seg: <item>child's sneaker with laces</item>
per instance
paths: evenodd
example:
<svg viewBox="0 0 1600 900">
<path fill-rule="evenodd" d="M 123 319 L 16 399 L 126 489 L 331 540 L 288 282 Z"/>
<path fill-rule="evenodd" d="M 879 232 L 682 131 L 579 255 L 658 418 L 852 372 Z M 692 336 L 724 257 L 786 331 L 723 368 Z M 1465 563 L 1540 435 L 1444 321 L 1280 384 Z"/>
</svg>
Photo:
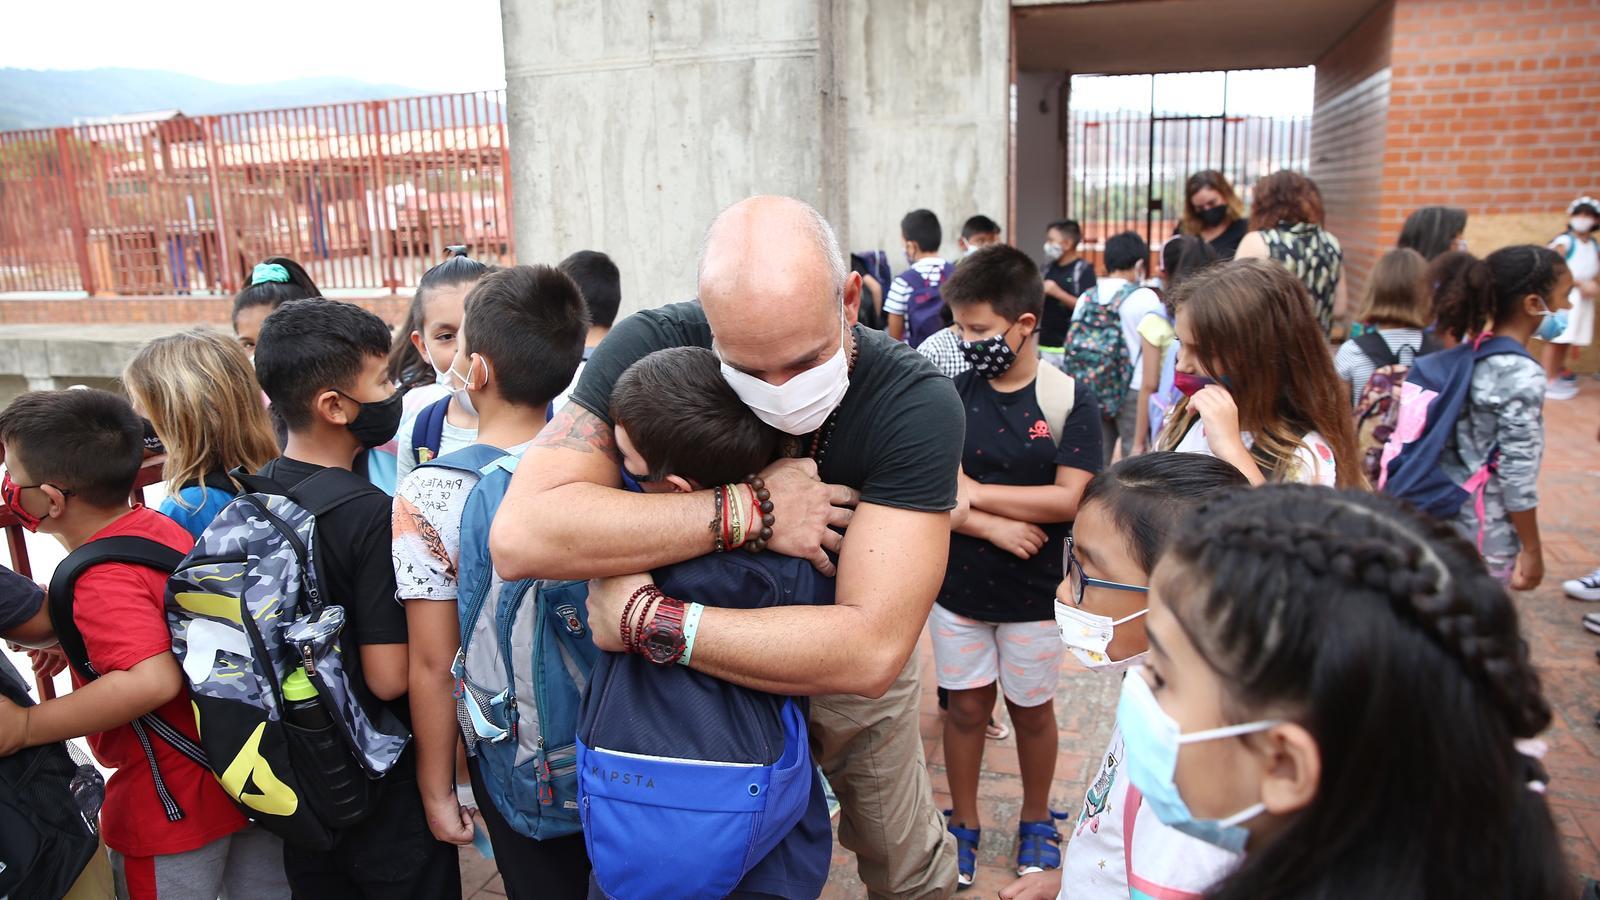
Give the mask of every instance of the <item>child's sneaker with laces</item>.
<svg viewBox="0 0 1600 900">
<path fill-rule="evenodd" d="M 1573 599 L 1592 602 L 1600 601 L 1600 568 L 1580 578 L 1565 581 L 1562 585 L 1564 592 Z"/>
</svg>

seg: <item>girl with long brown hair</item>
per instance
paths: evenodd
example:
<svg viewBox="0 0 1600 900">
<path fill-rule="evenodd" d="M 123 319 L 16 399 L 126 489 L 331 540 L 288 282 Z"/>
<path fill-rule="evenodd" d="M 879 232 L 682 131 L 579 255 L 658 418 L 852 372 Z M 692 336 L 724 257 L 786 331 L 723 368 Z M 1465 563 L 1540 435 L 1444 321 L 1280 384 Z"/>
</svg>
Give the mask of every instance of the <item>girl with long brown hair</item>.
<svg viewBox="0 0 1600 900">
<path fill-rule="evenodd" d="M 1250 260 L 1209 268 L 1186 281 L 1173 295 L 1179 351 L 1175 384 L 1186 396 L 1173 409 L 1158 440 L 1158 449 L 1208 453 L 1235 465 L 1254 485 L 1270 482 L 1300 482 L 1342 487 L 1366 487 L 1359 468 L 1348 400 L 1303 286 L 1283 267 L 1270 261 Z"/>
</svg>

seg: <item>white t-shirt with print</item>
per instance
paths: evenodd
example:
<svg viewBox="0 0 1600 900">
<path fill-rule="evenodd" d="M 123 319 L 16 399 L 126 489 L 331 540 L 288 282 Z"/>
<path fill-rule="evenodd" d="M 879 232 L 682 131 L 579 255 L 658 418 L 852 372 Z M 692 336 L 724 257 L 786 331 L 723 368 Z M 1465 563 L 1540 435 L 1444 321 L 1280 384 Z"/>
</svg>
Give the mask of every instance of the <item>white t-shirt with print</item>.
<svg viewBox="0 0 1600 900">
<path fill-rule="evenodd" d="M 461 519 L 467 498 L 478 479 L 477 475 L 456 470 L 432 467 L 419 467 L 399 482 L 392 514 L 392 555 L 398 598 L 453 601 L 457 598 Z M 532 441 L 508 449 L 509 453 L 520 457 Z"/>
<path fill-rule="evenodd" d="M 1284 481 L 1333 487 L 1337 478 L 1335 459 L 1331 447 L 1318 432 L 1312 431 L 1304 436 Z M 1178 452 L 1188 452 L 1216 456 L 1206 438 L 1204 421 L 1197 419 L 1174 449 Z M 1250 432 L 1241 432 L 1241 438 L 1247 449 L 1253 446 L 1253 437 Z"/>
<path fill-rule="evenodd" d="M 1115 728 L 1101 764 L 1086 793 L 1083 806 L 1070 834 L 1063 858 L 1060 900 L 1127 900 L 1131 896 L 1161 897 L 1165 900 L 1197 900 L 1238 863 L 1239 856 L 1163 825 L 1154 812 L 1132 791 L 1124 770 L 1124 742 L 1119 728 Z"/>
<path fill-rule="evenodd" d="M 1130 388 L 1136 391 L 1142 384 L 1142 354 L 1143 342 L 1138 330 L 1145 317 L 1152 314 L 1162 315 L 1164 309 L 1160 296 L 1148 287 L 1141 287 L 1128 295 L 1123 301 L 1119 309 L 1120 324 L 1133 368 L 1133 375 Z M 1089 302 L 1109 304 L 1128 282 L 1124 279 L 1105 277 L 1098 280 L 1095 286 L 1085 293 L 1085 297 L 1092 297 Z M 1073 320 L 1079 319 L 1087 304 L 1080 299 L 1074 310 Z"/>
</svg>

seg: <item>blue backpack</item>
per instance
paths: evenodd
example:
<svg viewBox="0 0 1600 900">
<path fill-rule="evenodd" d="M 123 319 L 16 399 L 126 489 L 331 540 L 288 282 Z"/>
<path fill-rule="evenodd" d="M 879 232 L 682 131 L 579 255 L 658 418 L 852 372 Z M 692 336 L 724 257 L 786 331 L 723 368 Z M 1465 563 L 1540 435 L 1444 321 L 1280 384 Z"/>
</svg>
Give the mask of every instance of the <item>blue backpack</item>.
<svg viewBox="0 0 1600 900">
<path fill-rule="evenodd" d="M 410 448 L 414 464 L 419 466 L 437 458 L 441 446 L 443 426 L 445 422 L 451 398 L 448 394 L 430 404 L 418 413 L 413 425 Z"/>
<path fill-rule="evenodd" d="M 744 688 L 679 665 L 657 666 L 636 655 L 605 653 L 597 664 L 584 703 L 579 734 L 580 789 L 586 841 L 596 883 L 610 897 L 694 898 L 726 896 L 735 890 L 774 894 L 763 882 L 768 876 L 790 885 L 810 882 L 819 894 L 826 880 L 831 851 L 826 808 L 807 743 L 806 701 Z M 666 594 L 728 609 L 833 602 L 833 581 L 817 575 L 809 562 L 773 554 L 728 553 L 689 561 L 657 571 L 657 583 Z"/>
<path fill-rule="evenodd" d="M 953 274 L 953 266 L 945 261 L 937 280 L 930 282 L 913 266 L 900 276 L 912 289 L 907 301 L 905 333 L 907 343 L 914 348 L 919 346 L 922 342 L 948 325 L 944 318 L 945 306 L 939 286 Z"/>
<path fill-rule="evenodd" d="M 1510 338 L 1485 335 L 1474 341 L 1417 358 L 1400 390 L 1400 410 L 1380 458 L 1378 490 L 1410 502 L 1420 510 L 1438 519 L 1452 519 L 1469 498 L 1481 505 L 1485 487 L 1494 470 L 1499 451 L 1492 453 L 1485 465 L 1459 484 L 1440 468 L 1443 452 L 1454 439 L 1455 429 L 1470 399 L 1472 374 L 1479 361 L 1498 354 L 1516 354 L 1532 359 L 1523 345 Z"/>
<path fill-rule="evenodd" d="M 580 701 L 598 656 L 587 626 L 587 581 L 501 580 L 495 575 L 488 549 L 489 529 L 519 461 L 517 456 L 484 444 L 475 444 L 424 464 L 478 476 L 463 508 L 458 573 L 461 646 L 453 665 L 460 726 L 469 753 L 477 757 L 490 800 L 514 830 L 537 841 L 579 832 L 576 731 Z"/>
</svg>

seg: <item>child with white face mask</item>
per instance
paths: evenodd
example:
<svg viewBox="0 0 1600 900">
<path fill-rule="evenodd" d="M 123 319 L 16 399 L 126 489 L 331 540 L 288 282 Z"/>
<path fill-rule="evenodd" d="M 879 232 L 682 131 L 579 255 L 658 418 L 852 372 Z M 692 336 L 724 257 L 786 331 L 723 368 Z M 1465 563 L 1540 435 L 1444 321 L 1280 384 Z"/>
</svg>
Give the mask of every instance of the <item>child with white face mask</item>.
<svg viewBox="0 0 1600 900">
<path fill-rule="evenodd" d="M 1207 502 L 1181 525 L 1150 578 L 1149 655 L 1124 681 L 1118 713 L 1131 789 L 1167 825 L 1212 845 L 1245 851 L 1237 867 L 1205 892 L 1208 900 L 1334 897 L 1566 897 L 1573 889 L 1544 789 L 1549 779 L 1538 759 L 1546 749 L 1536 738 L 1552 719 L 1511 599 L 1449 524 L 1423 517 L 1389 496 L 1297 485 L 1272 485 Z"/>
<path fill-rule="evenodd" d="M 1065 547 L 1064 579 L 1057 589 L 1055 611 L 1059 634 L 1075 658 L 1098 677 L 1115 678 L 1144 661 L 1150 651 L 1144 622 L 1150 573 L 1179 521 L 1200 503 L 1249 485 L 1237 468 L 1208 456 L 1156 451 L 1128 459 L 1094 477 L 1085 490 L 1071 536 Z M 1172 898 L 1198 897 L 1236 864 L 1237 856 L 1162 825 L 1152 809 L 1130 799 L 1122 728 L 1118 723 L 1072 826 L 1061 869 L 1025 875 L 999 893 L 1006 900 L 1046 900 L 1057 897 L 1127 900 L 1132 884 L 1148 895 Z"/>
</svg>

